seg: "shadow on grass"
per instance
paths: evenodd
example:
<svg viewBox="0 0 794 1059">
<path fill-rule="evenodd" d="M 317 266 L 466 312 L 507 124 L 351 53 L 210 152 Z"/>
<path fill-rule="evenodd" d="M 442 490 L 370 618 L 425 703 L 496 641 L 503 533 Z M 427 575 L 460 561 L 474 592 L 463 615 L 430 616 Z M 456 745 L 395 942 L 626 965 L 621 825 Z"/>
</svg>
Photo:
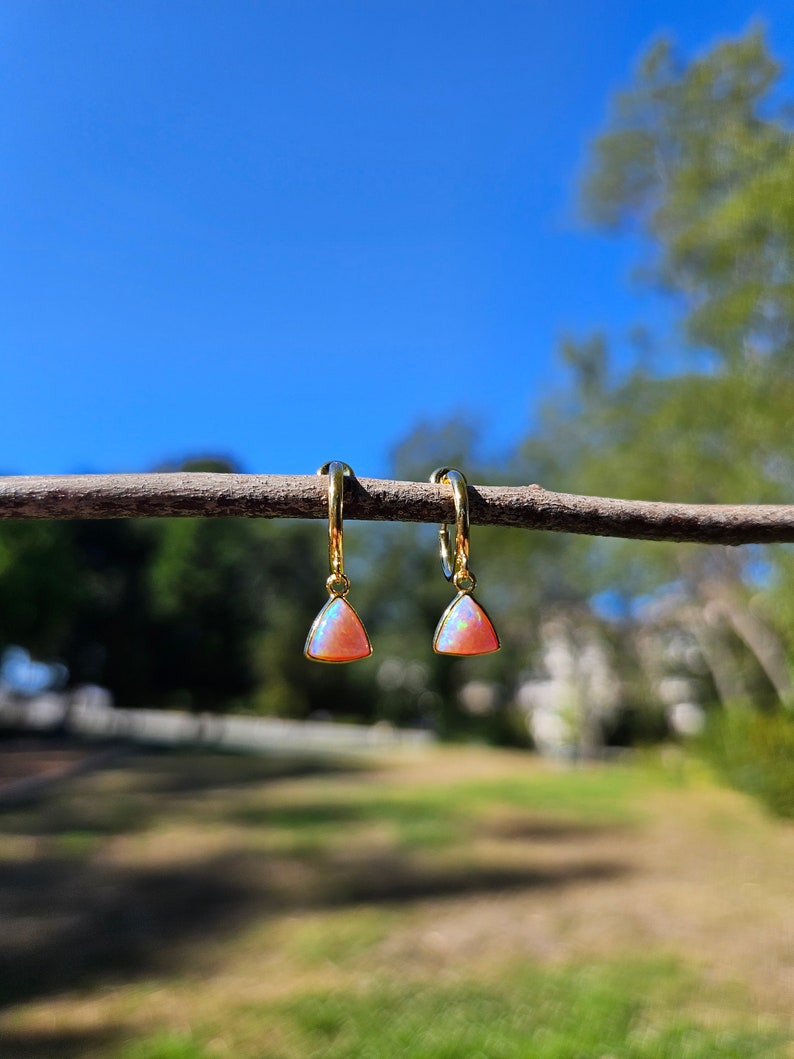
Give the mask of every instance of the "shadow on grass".
<svg viewBox="0 0 794 1059">
<path fill-rule="evenodd" d="M 572 841 L 586 839 L 597 834 L 602 835 L 618 829 L 620 825 L 608 824 L 585 824 L 574 822 L 549 819 L 532 819 L 508 818 L 504 820 L 483 822 L 481 829 L 483 833 L 506 840 L 534 842 L 549 842 Z"/>
<path fill-rule="evenodd" d="M 17 1002 L 97 981 L 105 977 L 127 979 L 148 971 L 170 968 L 185 960 L 188 945 L 223 933 L 240 924 L 257 903 L 269 897 L 264 879 L 258 887 L 239 857 L 220 857 L 189 869 L 121 869 L 81 860 L 44 858 L 5 867 L 0 882 L 0 904 L 6 926 L 4 942 L 0 950 L 0 1005 Z"/>
<path fill-rule="evenodd" d="M 88 1054 L 99 1053 L 109 1055 L 118 1045 L 122 1031 L 115 1032 L 106 1029 L 98 1032 L 85 1031 L 23 1032 L 4 1032 L 0 1045 L 0 1059 L 49 1059 L 53 1057 L 60 1059 L 83 1059 Z"/>
<path fill-rule="evenodd" d="M 249 787 L 253 783 L 343 773 L 361 773 L 369 771 L 370 766 L 360 758 L 308 757 L 283 753 L 271 755 L 245 755 L 233 752 L 214 752 L 205 754 L 194 750 L 178 751 L 166 749 L 157 754 L 148 751 L 140 756 L 134 756 L 131 762 L 138 783 L 152 793 L 165 794 L 195 794 L 220 788 L 233 789 Z"/>
<path fill-rule="evenodd" d="M 193 945 L 208 943 L 243 925 L 251 917 L 303 909 L 400 902 L 465 895 L 494 895 L 509 891 L 559 887 L 583 882 L 602 883 L 625 874 L 624 865 L 595 860 L 557 868 L 487 867 L 457 866 L 445 869 L 396 853 L 344 858 L 315 855 L 302 880 L 295 870 L 299 863 L 265 853 L 246 851 L 223 855 L 183 869 L 120 869 L 83 860 L 42 858 L 5 866 L 0 883 L 0 905 L 3 910 L 4 942 L 0 950 L 0 1005 L 7 1005 L 106 979 L 122 980 L 184 966 Z"/>
<path fill-rule="evenodd" d="M 171 811 L 174 805 L 187 805 L 192 797 L 223 790 L 234 791 L 269 782 L 344 772 L 362 773 L 366 766 L 359 761 L 323 760 L 315 758 L 252 756 L 219 753 L 207 754 L 169 750 L 140 753 L 132 748 L 127 756 L 103 771 L 104 787 L 98 791 L 67 783 L 36 792 L 24 803 L 17 799 L 5 806 L 0 798 L 0 828 L 4 833 L 49 836 L 76 833 L 100 837 L 115 834 L 127 834 L 145 830 L 161 815 Z"/>
<path fill-rule="evenodd" d="M 366 862 L 351 862 L 341 869 L 332 867 L 326 870 L 327 905 L 377 903 L 387 904 L 436 898 L 464 896 L 493 896 L 510 891 L 556 888 L 584 882 L 601 883 L 626 875 L 626 865 L 594 860 L 557 868 L 475 867 L 464 865 L 446 870 L 414 863 L 408 858 L 382 856 L 367 858 Z"/>
</svg>

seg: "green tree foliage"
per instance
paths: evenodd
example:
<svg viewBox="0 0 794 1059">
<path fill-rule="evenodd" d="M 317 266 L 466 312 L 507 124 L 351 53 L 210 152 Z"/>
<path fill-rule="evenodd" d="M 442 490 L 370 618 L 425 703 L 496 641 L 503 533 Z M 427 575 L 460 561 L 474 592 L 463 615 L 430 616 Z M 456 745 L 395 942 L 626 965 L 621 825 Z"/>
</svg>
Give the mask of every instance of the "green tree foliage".
<svg viewBox="0 0 794 1059">
<path fill-rule="evenodd" d="M 617 372 L 608 362 L 601 339 L 567 343 L 562 353 L 574 372 L 576 385 L 546 409 L 543 442 L 558 454 L 560 477 L 572 491 L 699 502 L 790 502 L 794 470 L 789 424 L 794 392 L 794 136 L 787 109 L 778 103 L 779 66 L 769 54 L 763 34 L 754 28 L 738 39 L 723 41 L 689 64 L 680 59 L 668 39 L 655 43 L 638 64 L 634 83 L 615 98 L 606 131 L 595 141 L 583 186 L 585 215 L 604 230 L 639 234 L 645 249 L 640 279 L 672 297 L 681 326 L 671 354 L 638 360 L 627 372 Z M 678 620 L 714 640 L 708 625 L 724 628 L 720 650 L 713 654 L 715 688 L 740 690 L 758 701 L 790 700 L 789 658 L 794 650 L 794 628 L 790 608 L 774 603 L 791 597 L 791 558 L 787 548 L 768 549 L 759 565 L 759 551 L 597 542 L 588 547 L 596 575 L 629 598 L 666 587 L 678 594 Z M 539 442 L 531 438 L 521 455 L 528 459 Z M 748 681 L 730 678 L 728 671 L 755 675 Z M 763 570 L 763 592 L 759 594 L 759 569 Z"/>
<path fill-rule="evenodd" d="M 247 710 L 303 717 L 316 709 L 344 715 L 372 715 L 372 705 L 364 698 L 360 684 L 344 667 L 319 667 L 304 659 L 301 648 L 310 622 L 325 598 L 326 554 L 321 524 L 223 518 L 102 521 L 0 523 L 0 646 L 18 642 L 42 657 L 65 660 L 75 682 L 98 682 L 110 687 L 119 705 L 173 706 L 197 710 Z M 222 461 L 191 461 L 176 470 L 221 472 L 234 469 Z"/>
<path fill-rule="evenodd" d="M 596 141 L 583 195 L 588 213 L 595 222 L 613 230 L 632 226 L 648 238 L 650 276 L 684 298 L 687 333 L 694 346 L 709 349 L 722 363 L 735 368 L 752 359 L 767 358 L 789 372 L 794 314 L 794 203 L 791 192 L 794 169 L 794 141 L 786 110 L 775 103 L 774 91 L 781 69 L 769 54 L 762 32 L 754 29 L 738 39 L 725 41 L 689 64 L 680 61 L 669 39 L 659 41 L 642 58 L 633 87 L 616 97 L 608 130 Z"/>
<path fill-rule="evenodd" d="M 75 528 L 71 523 L 35 522 L 4 522 L 0 528 L 0 644 L 17 641 L 36 651 L 51 651 L 57 645 L 59 650 L 67 638 L 75 609 L 79 604 L 83 589 L 80 583 L 75 553 Z"/>
<path fill-rule="evenodd" d="M 769 54 L 762 32 L 754 29 L 738 39 L 723 42 L 689 64 L 682 62 L 667 39 L 656 43 L 640 62 L 634 84 L 616 98 L 607 130 L 595 141 L 583 188 L 583 205 L 590 220 L 606 229 L 639 231 L 645 242 L 644 280 L 675 295 L 683 329 L 680 347 L 711 357 L 704 370 L 694 362 L 688 371 L 670 377 L 663 358 L 658 375 L 638 368 L 604 400 L 588 405 L 588 426 L 598 432 L 593 450 L 609 452 L 603 434 L 614 432 L 628 491 L 642 496 L 649 489 L 684 500 L 774 501 L 789 497 L 794 471 L 787 429 L 794 396 L 794 135 L 785 107 L 775 103 L 779 67 Z M 598 460 L 612 479 L 616 468 Z"/>
</svg>

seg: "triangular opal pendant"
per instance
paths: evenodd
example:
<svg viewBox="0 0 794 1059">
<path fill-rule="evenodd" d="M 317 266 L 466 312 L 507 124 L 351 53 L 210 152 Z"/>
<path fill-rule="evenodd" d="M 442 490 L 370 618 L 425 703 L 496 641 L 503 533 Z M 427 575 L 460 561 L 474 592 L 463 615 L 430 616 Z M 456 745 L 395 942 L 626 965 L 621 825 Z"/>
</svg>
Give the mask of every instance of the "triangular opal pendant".
<svg viewBox="0 0 794 1059">
<path fill-rule="evenodd" d="M 313 622 L 305 644 L 304 653 L 310 659 L 323 662 L 340 663 L 353 661 L 367 657 L 372 654 L 371 643 L 361 620 L 352 605 L 342 596 L 334 596 L 326 603 Z"/>
<path fill-rule="evenodd" d="M 447 608 L 440 620 L 435 633 L 433 647 L 436 653 L 460 656 L 472 656 L 490 653 L 500 649 L 500 642 L 493 625 L 485 610 L 474 599 L 470 593 L 461 592 Z"/>
</svg>

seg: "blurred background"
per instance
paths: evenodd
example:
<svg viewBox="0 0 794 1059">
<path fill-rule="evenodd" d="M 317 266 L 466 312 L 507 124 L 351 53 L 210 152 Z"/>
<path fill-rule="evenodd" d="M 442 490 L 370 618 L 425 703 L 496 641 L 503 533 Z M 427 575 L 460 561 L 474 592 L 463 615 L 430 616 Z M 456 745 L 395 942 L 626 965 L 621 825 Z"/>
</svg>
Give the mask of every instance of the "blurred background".
<svg viewBox="0 0 794 1059">
<path fill-rule="evenodd" d="M 9 1055 L 561 1055 L 787 1055 L 794 941 L 783 917 L 790 832 L 706 777 L 720 776 L 781 818 L 794 816 L 794 553 L 789 546 L 727 548 L 612 540 L 474 527 L 471 563 L 503 649 L 479 660 L 434 655 L 431 634 L 449 599 L 430 526 L 348 523 L 345 544 L 353 600 L 376 646 L 373 658 L 349 667 L 316 666 L 301 655 L 308 626 L 325 599 L 326 533 L 321 521 L 172 520 L 0 523 L 0 714 L 4 723 L 7 885 L 0 895 L 13 941 L 3 968 Z M 554 491 L 695 503 L 791 503 L 794 476 L 790 423 L 794 399 L 794 24 L 789 3 L 357 3 L 7 2 L 0 13 L 3 90 L 0 94 L 0 470 L 8 475 L 167 470 L 309 474 L 330 458 L 347 460 L 361 476 L 424 480 L 439 463 L 462 468 L 472 484 L 540 484 Z M 758 883 L 750 832 L 762 833 L 768 894 L 746 913 L 768 916 L 750 936 L 714 930 L 701 940 L 707 968 L 728 965 L 747 991 L 747 1025 L 709 1037 L 708 1022 L 663 1022 L 693 985 L 679 964 L 636 968 L 622 927 L 592 939 L 567 906 L 538 935 L 535 905 L 510 905 L 510 915 L 536 924 L 521 958 L 620 956 L 594 1000 L 580 966 L 545 979 L 522 963 L 514 996 L 547 988 L 549 1009 L 592 1003 L 594 1038 L 531 1038 L 512 1000 L 481 1041 L 465 1018 L 424 1044 L 421 1029 L 441 1016 L 429 1008 L 416 1025 L 399 1021 L 414 996 L 372 995 L 403 1027 L 389 1044 L 365 1010 L 311 993 L 296 968 L 292 1015 L 255 991 L 251 936 L 234 955 L 245 1015 L 216 990 L 204 1030 L 198 1013 L 175 1015 L 176 976 L 231 967 L 220 939 L 252 929 L 275 969 L 300 964 L 318 991 L 340 978 L 410 966 L 406 914 L 429 948 L 417 976 L 477 957 L 477 987 L 454 981 L 438 1012 L 492 1003 L 484 982 L 500 963 L 482 949 L 483 923 L 461 938 L 421 902 L 460 897 L 462 872 L 479 894 L 583 886 L 588 895 L 629 869 L 608 843 L 636 804 L 655 804 L 630 868 L 653 878 L 646 843 L 684 860 L 710 849 L 700 883 L 745 850 L 733 900 Z M 605 1026 L 625 997 L 624 976 L 645 975 L 655 1014 L 628 1007 L 613 1040 Z M 334 757 L 334 727 L 349 734 L 349 749 L 376 746 L 399 757 L 393 768 Z M 144 989 L 165 1035 L 145 1040 L 125 976 Z M 628 884 L 619 900 L 653 907 L 684 936 L 694 922 Z M 217 935 L 207 951 L 175 913 L 186 895 Z M 525 865 L 527 837 L 559 840 L 564 862 Z M 770 938 L 784 939 L 753 979 L 737 956 Z M 393 877 L 394 889 L 367 889 L 345 858 L 359 827 L 361 878 Z M 204 744 L 200 754 L 128 749 L 149 725 L 149 743 Z M 89 759 L 98 769 L 55 794 L 28 781 L 78 774 Z M 452 785 L 407 802 L 406 789 L 444 775 Z M 38 918 L 54 898 L 43 879 L 54 879 L 65 904 L 45 927 Z M 740 821 L 721 847 L 710 825 L 719 813 Z M 262 743 L 268 758 L 230 758 L 220 751 L 227 750 Z M 598 762 L 601 772 L 557 773 L 552 763 Z M 673 813 L 688 819 L 690 845 L 666 830 Z M 327 923 L 341 892 L 357 915 Z M 462 803 L 482 826 L 476 841 L 457 816 Z M 568 855 L 582 837 L 599 843 L 575 865 Z M 166 967 L 156 936 L 182 947 Z M 315 725 L 254 727 L 256 717 Z M 99 981 L 114 997 L 104 1008 L 91 992 Z M 276 940 L 250 910 L 263 905 Z M 461 907 L 449 923 L 480 923 Z M 189 816 L 188 793 L 206 808 Z"/>
<path fill-rule="evenodd" d="M 347 459 L 361 475 L 424 480 L 439 463 L 461 466 L 473 483 L 541 484 L 558 491 L 693 502 L 790 501 L 794 234 L 790 76 L 784 66 L 794 40 L 785 6 L 707 5 L 603 5 L 455 5 L 237 5 L 8 4 L 4 17 L 1 340 L 4 382 L 0 451 L 4 471 L 21 474 L 180 469 L 312 474 L 327 458 Z M 448 597 L 428 527 L 351 525 L 346 538 L 356 603 L 379 649 L 362 665 L 329 670 L 302 659 L 304 634 L 324 597 L 325 529 L 293 522 L 155 521 L 0 525 L 0 643 L 68 667 L 71 683 L 106 686 L 118 705 L 388 722 L 524 745 L 539 741 L 584 751 L 664 736 L 675 719 L 697 726 L 698 711 L 746 700 L 771 713 L 788 703 L 794 618 L 791 549 L 710 549 L 475 528 L 472 563 L 505 645 L 499 656 L 468 662 L 434 657 L 430 636 Z"/>
</svg>

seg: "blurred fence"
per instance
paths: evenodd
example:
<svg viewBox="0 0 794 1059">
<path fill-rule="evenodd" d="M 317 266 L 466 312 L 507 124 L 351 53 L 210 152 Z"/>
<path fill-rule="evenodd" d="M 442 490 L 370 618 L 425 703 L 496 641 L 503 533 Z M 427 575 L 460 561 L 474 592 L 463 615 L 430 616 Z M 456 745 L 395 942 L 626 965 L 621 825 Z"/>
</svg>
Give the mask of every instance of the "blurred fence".
<svg viewBox="0 0 794 1059">
<path fill-rule="evenodd" d="M 108 693 L 100 688 L 84 688 L 69 694 L 47 694 L 32 699 L 0 695 L 0 728 L 43 732 L 58 730 L 96 740 L 122 740 L 168 746 L 199 746 L 240 751 L 267 752 L 344 752 L 424 746 L 435 741 L 435 736 L 427 730 L 398 729 L 382 721 L 370 726 L 319 720 L 302 721 L 234 715 L 192 714 L 181 711 L 146 709 L 117 709 L 110 703 Z"/>
</svg>

